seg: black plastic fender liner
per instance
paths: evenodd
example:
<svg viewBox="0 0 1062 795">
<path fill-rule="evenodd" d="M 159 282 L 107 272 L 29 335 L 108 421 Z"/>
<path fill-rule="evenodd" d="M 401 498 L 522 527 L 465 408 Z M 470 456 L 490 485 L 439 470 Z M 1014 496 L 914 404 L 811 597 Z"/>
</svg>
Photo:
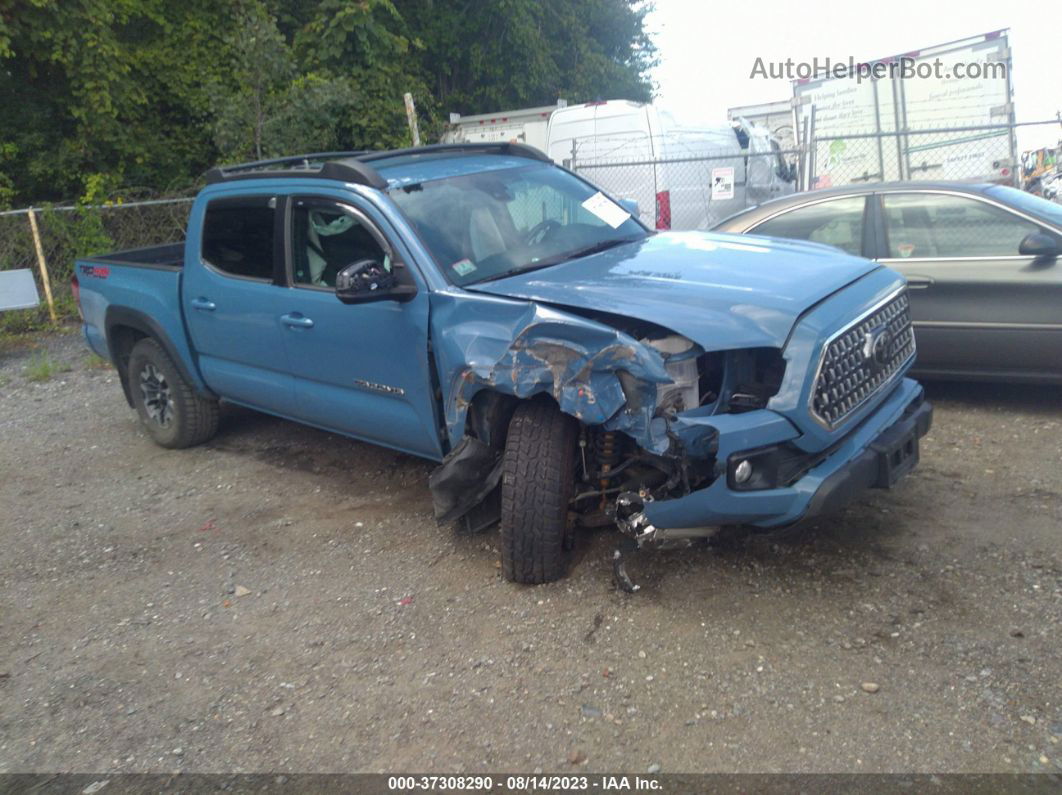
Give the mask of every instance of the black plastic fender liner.
<svg viewBox="0 0 1062 795">
<path fill-rule="evenodd" d="M 432 495 L 434 511 L 437 522 L 443 524 L 462 517 L 483 501 L 500 483 L 502 471 L 502 453 L 475 437 L 466 436 L 431 474 L 429 478 L 429 485 Z"/>
<path fill-rule="evenodd" d="M 200 378 L 194 377 L 164 330 L 154 319 L 140 311 L 120 306 L 109 306 L 106 311 L 104 323 L 106 344 L 112 361 L 118 373 L 120 382 L 129 405 L 133 405 L 125 371 L 115 346 L 116 341 L 113 333 L 114 327 L 126 326 L 155 339 L 173 362 L 179 373 L 202 398 L 217 399 L 216 395 L 205 386 Z"/>
</svg>

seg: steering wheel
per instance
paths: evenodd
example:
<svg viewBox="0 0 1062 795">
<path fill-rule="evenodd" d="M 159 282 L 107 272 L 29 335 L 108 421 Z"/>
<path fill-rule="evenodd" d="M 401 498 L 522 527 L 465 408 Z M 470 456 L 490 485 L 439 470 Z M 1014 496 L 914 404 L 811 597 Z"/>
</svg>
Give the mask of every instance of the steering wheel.
<svg viewBox="0 0 1062 795">
<path fill-rule="evenodd" d="M 546 219 L 533 226 L 525 235 L 525 244 L 530 246 L 540 243 L 547 239 L 553 231 L 560 228 L 561 224 L 557 221 L 553 219 Z"/>
</svg>

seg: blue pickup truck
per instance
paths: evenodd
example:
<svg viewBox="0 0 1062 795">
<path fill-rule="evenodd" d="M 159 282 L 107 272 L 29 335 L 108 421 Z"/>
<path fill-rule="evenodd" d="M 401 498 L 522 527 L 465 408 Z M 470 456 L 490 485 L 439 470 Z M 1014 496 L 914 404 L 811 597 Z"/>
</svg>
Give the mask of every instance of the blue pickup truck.
<svg viewBox="0 0 1062 795">
<path fill-rule="evenodd" d="M 836 508 L 868 487 L 889 487 L 914 467 L 933 412 L 919 385 L 904 376 L 916 356 L 904 279 L 890 269 L 818 244 L 697 232 L 655 233 L 626 207 L 526 145 L 433 145 L 400 151 L 327 153 L 213 169 L 192 207 L 185 242 L 78 260 L 74 280 L 88 345 L 116 366 L 126 398 L 155 442 L 173 449 L 203 443 L 217 431 L 221 399 L 440 462 L 428 481 L 439 522 L 462 520 L 472 532 L 500 524 L 502 571 L 512 582 L 539 583 L 561 578 L 578 528 L 616 524 L 627 546 L 642 548 L 691 543 L 732 524 L 775 529 Z"/>
</svg>

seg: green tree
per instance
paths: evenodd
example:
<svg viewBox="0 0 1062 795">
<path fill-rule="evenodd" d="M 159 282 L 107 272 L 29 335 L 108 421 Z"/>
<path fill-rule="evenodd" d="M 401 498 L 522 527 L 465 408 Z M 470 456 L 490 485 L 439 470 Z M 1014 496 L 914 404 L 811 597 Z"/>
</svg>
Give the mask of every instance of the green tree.
<svg viewBox="0 0 1062 795">
<path fill-rule="evenodd" d="M 651 6 L 629 0 L 467 0 L 443 3 L 436 0 L 398 0 L 398 6 L 413 35 L 425 43 L 418 68 L 440 107 L 465 114 L 552 103 L 560 96 L 574 103 L 612 97 L 649 102 L 653 89 L 646 75 L 655 62 L 655 49 L 644 29 L 644 20 Z"/>
<path fill-rule="evenodd" d="M 430 140 L 439 132 L 446 111 L 469 113 L 553 103 L 560 95 L 574 102 L 603 98 L 649 99 L 653 90 L 647 76 L 656 55 L 643 26 L 648 6 L 635 0 L 165 0 L 0 0 L 0 181 L 0 203 L 20 205 L 46 200 L 70 200 L 106 189 L 165 191 L 191 186 L 205 169 L 217 162 L 319 149 L 396 147 L 410 143 L 401 95 L 408 90 L 415 96 L 423 138 Z"/>
<path fill-rule="evenodd" d="M 263 158 L 263 140 L 267 127 L 282 110 L 295 72 L 295 64 L 290 47 L 277 28 L 275 20 L 263 3 L 253 1 L 238 4 L 232 32 L 225 37 L 229 68 L 213 87 L 212 100 L 214 137 L 218 149 L 224 158 L 240 158 L 250 154 L 259 159 Z"/>
</svg>

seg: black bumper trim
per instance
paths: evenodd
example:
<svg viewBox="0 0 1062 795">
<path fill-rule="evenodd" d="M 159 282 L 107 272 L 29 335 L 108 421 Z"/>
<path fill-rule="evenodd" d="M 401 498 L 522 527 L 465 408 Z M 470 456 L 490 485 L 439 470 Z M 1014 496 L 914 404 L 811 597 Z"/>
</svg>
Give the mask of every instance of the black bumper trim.
<svg viewBox="0 0 1062 795">
<path fill-rule="evenodd" d="M 888 466 L 887 459 L 898 452 L 904 456 L 903 443 L 913 435 L 919 439 L 927 435 L 932 423 L 933 408 L 930 403 L 920 397 L 909 405 L 900 419 L 884 431 L 862 452 L 842 468 L 825 479 L 810 502 L 804 518 L 837 511 L 850 502 L 858 493 L 870 488 L 891 488 L 897 480 L 913 468 L 918 462 L 917 447 L 912 456 L 908 454 L 903 460 L 899 469 Z"/>
</svg>

